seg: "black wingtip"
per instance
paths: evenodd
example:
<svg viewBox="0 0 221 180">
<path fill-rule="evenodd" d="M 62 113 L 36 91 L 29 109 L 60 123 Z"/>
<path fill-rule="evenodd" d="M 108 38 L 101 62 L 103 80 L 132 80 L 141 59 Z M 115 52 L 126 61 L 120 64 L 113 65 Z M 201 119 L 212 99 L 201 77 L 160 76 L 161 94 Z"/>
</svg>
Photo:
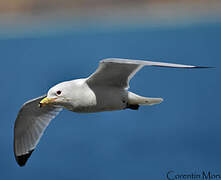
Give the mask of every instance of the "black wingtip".
<svg viewBox="0 0 221 180">
<path fill-rule="evenodd" d="M 26 163 L 29 158 L 34 150 L 34 149 L 30 151 L 26 154 L 20 156 L 16 156 L 16 160 L 19 165 L 19 166 L 23 167 Z"/>
<path fill-rule="evenodd" d="M 204 66 L 196 66 L 194 67 L 192 68 L 214 68 L 216 67 Z"/>
</svg>

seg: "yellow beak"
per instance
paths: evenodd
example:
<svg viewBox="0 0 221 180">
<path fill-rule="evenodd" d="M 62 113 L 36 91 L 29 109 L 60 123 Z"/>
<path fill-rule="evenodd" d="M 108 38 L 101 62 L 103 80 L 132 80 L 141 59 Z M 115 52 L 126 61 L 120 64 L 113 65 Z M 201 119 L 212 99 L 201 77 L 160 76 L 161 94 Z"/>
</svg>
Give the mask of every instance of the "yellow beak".
<svg viewBox="0 0 221 180">
<path fill-rule="evenodd" d="M 39 106 L 42 107 L 43 107 L 48 104 L 54 103 L 57 98 L 52 98 L 50 99 L 46 97 L 40 101 Z"/>
</svg>

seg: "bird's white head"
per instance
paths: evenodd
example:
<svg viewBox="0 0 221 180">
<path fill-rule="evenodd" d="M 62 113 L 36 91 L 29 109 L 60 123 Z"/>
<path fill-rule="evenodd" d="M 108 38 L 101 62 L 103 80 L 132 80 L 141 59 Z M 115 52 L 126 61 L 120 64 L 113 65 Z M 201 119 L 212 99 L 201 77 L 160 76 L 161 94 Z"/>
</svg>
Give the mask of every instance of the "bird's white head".
<svg viewBox="0 0 221 180">
<path fill-rule="evenodd" d="M 70 83 L 66 82 L 61 82 L 63 83 L 60 83 L 56 85 L 49 89 L 48 94 L 47 92 L 47 97 L 46 97 L 40 101 L 40 107 L 42 107 L 49 104 L 54 104 L 63 106 L 69 102 L 69 98 L 67 97 L 70 97 L 69 94 L 71 92 L 70 90 L 71 86 L 70 88 Z"/>
</svg>

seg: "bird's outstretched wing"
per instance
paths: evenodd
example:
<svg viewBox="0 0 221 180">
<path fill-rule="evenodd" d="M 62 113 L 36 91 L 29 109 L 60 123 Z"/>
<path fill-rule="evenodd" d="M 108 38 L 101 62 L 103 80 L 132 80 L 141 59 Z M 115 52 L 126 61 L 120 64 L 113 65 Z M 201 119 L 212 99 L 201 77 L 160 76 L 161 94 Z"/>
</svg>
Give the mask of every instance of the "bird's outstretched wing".
<svg viewBox="0 0 221 180">
<path fill-rule="evenodd" d="M 24 166 L 31 154 L 34 150 L 40 139 L 43 134 L 44 131 L 50 122 L 62 109 L 63 108 L 51 105 L 39 108 L 39 102 L 46 96 L 42 96 L 35 99 L 29 101 L 24 104 L 20 110 L 17 116 L 14 127 L 14 154 L 17 162 L 20 166 Z"/>
<path fill-rule="evenodd" d="M 197 66 L 168 63 L 158 62 L 149 61 L 137 60 L 124 59 L 116 58 L 110 58 L 100 61 L 98 69 L 87 79 L 87 83 L 92 86 L 95 85 L 100 85 L 115 86 L 119 87 L 128 88 L 130 79 L 135 75 L 137 71 L 138 71 L 144 66 L 155 66 L 162 67 L 183 68 L 206 68 L 208 67 Z"/>
</svg>

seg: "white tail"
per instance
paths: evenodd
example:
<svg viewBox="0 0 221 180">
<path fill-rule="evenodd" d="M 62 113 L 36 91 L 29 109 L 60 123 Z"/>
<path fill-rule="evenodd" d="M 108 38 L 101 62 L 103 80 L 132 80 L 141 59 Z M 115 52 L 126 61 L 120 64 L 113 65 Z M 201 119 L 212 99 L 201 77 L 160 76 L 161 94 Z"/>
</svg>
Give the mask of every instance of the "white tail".
<svg viewBox="0 0 221 180">
<path fill-rule="evenodd" d="M 161 103 L 164 100 L 161 98 L 155 98 L 143 97 L 135 94 L 131 92 L 128 92 L 128 103 L 132 105 L 152 105 Z"/>
</svg>

